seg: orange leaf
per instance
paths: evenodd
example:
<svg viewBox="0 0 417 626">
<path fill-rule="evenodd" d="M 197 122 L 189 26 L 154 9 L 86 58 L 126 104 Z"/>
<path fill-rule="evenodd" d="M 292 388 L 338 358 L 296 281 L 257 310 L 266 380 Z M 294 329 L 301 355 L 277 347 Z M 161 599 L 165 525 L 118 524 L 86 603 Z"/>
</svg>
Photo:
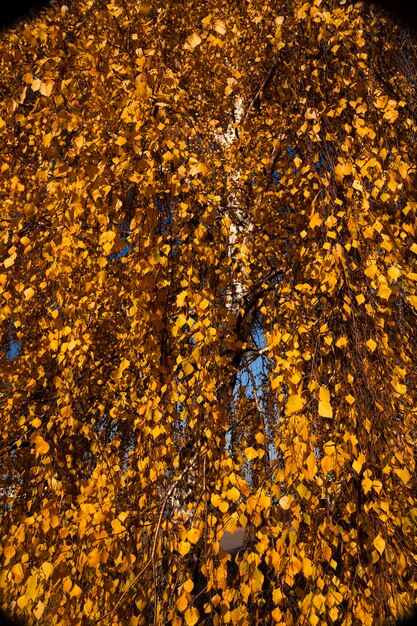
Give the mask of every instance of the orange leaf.
<svg viewBox="0 0 417 626">
<path fill-rule="evenodd" d="M 35 444 L 36 454 L 39 455 L 44 455 L 48 453 L 50 448 L 50 446 L 39 434 L 35 439 Z"/>
</svg>

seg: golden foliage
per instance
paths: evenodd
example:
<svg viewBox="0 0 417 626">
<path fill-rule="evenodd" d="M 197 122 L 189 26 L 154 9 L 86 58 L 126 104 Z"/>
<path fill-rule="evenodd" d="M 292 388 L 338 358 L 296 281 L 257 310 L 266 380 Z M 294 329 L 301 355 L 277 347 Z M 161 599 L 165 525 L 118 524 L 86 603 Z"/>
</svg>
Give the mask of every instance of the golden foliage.
<svg viewBox="0 0 417 626">
<path fill-rule="evenodd" d="M 224 1 L 155 2 L 76 0 L 67 5 L 61 0 L 36 19 L 1 34 L 0 186 L 2 199 L 0 253 L 1 397 L 1 587 L 6 608 L 34 624 L 183 625 L 206 624 L 298 624 L 352 626 L 379 624 L 416 600 L 417 580 L 415 439 L 417 406 L 416 77 L 415 45 L 409 36 L 360 3 Z M 249 545 L 234 560 L 222 547 L 223 533 L 245 527 Z"/>
</svg>

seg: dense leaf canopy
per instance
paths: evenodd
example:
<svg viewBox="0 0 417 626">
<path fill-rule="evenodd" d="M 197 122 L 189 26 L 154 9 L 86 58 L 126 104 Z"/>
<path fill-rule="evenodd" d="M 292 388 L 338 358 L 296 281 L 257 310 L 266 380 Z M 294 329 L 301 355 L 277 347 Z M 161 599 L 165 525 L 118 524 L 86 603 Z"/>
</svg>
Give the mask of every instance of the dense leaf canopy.
<svg viewBox="0 0 417 626">
<path fill-rule="evenodd" d="M 298 624 L 349 626 L 380 624 L 413 603 L 417 594 L 417 484 L 415 470 L 417 413 L 416 48 L 410 35 L 364 5 L 335 1 L 194 0 L 144 3 L 133 0 L 57 2 L 36 19 L 20 23 L 1 35 L 0 189 L 1 343 L 0 411 L 2 588 L 5 607 L 33 624 L 78 625 L 100 622 L 107 625 Z M 246 527 L 248 546 L 234 559 L 220 546 L 223 532 Z"/>
</svg>

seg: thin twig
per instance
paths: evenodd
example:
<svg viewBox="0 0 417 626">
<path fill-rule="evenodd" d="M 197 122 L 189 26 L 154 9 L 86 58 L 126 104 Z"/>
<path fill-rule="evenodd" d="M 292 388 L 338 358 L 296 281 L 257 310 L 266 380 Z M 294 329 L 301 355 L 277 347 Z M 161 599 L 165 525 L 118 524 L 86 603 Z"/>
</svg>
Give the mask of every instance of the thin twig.
<svg viewBox="0 0 417 626">
<path fill-rule="evenodd" d="M 253 107 L 265 88 L 269 83 L 272 78 L 275 71 L 278 65 L 280 57 L 278 56 L 271 67 L 266 77 L 256 93 L 254 97 L 243 115 L 240 123 L 243 123 L 247 116 L 249 112 Z"/>
<path fill-rule="evenodd" d="M 151 554 L 147 561 L 143 567 L 121 595 L 113 609 L 96 620 L 93 624 L 96 624 L 102 621 L 106 618 L 114 615 L 120 605 L 127 594 L 137 582 L 154 560 L 157 544 L 158 535 L 160 530 L 163 515 L 168 501 L 172 495 L 181 479 L 189 468 L 187 465 L 169 489 L 163 501 L 155 531 L 151 553 Z M 195 458 L 193 460 L 194 463 Z"/>
</svg>

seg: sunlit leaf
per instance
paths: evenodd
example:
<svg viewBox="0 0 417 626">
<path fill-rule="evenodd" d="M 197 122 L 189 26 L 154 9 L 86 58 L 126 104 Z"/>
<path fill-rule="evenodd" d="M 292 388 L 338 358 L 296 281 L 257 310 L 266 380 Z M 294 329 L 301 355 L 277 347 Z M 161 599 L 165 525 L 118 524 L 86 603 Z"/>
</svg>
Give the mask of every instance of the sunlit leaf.
<svg viewBox="0 0 417 626">
<path fill-rule="evenodd" d="M 289 415 L 290 414 L 298 412 L 303 408 L 304 402 L 303 398 L 299 395 L 293 395 L 288 397 L 288 400 L 286 404 L 286 411 Z"/>
<path fill-rule="evenodd" d="M 187 533 L 187 540 L 192 544 L 196 544 L 199 540 L 201 536 L 201 532 L 199 529 L 195 528 L 191 528 Z"/>
<path fill-rule="evenodd" d="M 385 540 L 379 535 L 378 535 L 373 542 L 373 544 L 379 553 L 380 554 L 382 554 L 384 551 L 386 544 Z"/>
<path fill-rule="evenodd" d="M 178 547 L 178 552 L 183 556 L 185 556 L 189 552 L 191 548 L 191 544 L 187 541 L 181 541 Z"/>
<path fill-rule="evenodd" d="M 188 598 L 186 594 L 182 594 L 178 599 L 176 602 L 177 607 L 179 611 L 184 612 L 188 606 L 189 603 Z"/>
<path fill-rule="evenodd" d="M 325 387 L 321 386 L 319 392 L 319 405 L 318 409 L 319 415 L 323 417 L 330 418 L 333 416 L 333 412 L 332 408 L 330 404 L 330 395 L 328 389 Z"/>
<path fill-rule="evenodd" d="M 290 508 L 291 503 L 291 499 L 290 497 L 286 495 L 287 496 L 282 496 L 279 500 L 279 504 L 282 509 L 287 510 Z"/>
<path fill-rule="evenodd" d="M 199 618 L 199 614 L 198 610 L 194 607 L 189 607 L 184 614 L 184 621 L 187 626 L 193 626 L 197 623 Z"/>
<path fill-rule="evenodd" d="M 53 563 L 45 561 L 42 565 L 41 567 L 42 571 L 47 579 L 51 576 L 54 570 L 54 567 Z"/>
<path fill-rule="evenodd" d="M 35 439 L 35 443 L 36 451 L 37 455 L 44 455 L 48 453 L 50 449 L 50 446 L 48 442 L 40 435 L 38 435 Z"/>
</svg>

